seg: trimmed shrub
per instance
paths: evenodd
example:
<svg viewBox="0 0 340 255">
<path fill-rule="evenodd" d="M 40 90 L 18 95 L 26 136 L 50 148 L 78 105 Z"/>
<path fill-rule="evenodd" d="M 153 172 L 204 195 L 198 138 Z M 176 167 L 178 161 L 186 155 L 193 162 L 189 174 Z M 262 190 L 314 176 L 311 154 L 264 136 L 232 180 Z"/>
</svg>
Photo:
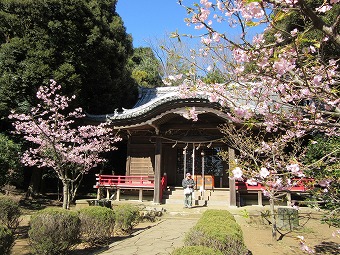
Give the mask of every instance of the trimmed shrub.
<svg viewBox="0 0 340 255">
<path fill-rule="evenodd" d="M 114 207 L 113 209 L 115 214 L 115 230 L 130 234 L 134 226 L 137 225 L 140 219 L 140 209 L 136 206 L 129 204 L 122 204 L 124 205 L 119 205 Z"/>
<path fill-rule="evenodd" d="M 6 196 L 0 196 L 0 224 L 1 224 L 14 231 L 18 227 L 19 223 L 19 219 L 21 215 L 21 211 L 18 202 L 10 197 Z"/>
<path fill-rule="evenodd" d="M 10 254 L 11 249 L 14 243 L 14 236 L 12 231 L 5 226 L 1 225 L 0 226 L 0 254 L 6 255 Z"/>
<path fill-rule="evenodd" d="M 232 214 L 225 210 L 207 210 L 202 216 L 194 227 L 187 234 L 185 238 L 185 246 L 204 246 L 213 248 L 219 250 L 224 254 L 233 255 L 238 255 L 247 254 L 247 250 L 244 244 L 243 235 L 242 231 L 240 227 L 236 222 Z"/>
<path fill-rule="evenodd" d="M 174 250 L 171 254 L 172 255 L 222 255 L 224 254 L 220 251 L 209 247 L 201 246 L 186 246 L 184 247 L 178 248 Z"/>
<path fill-rule="evenodd" d="M 49 255 L 66 254 L 74 245 L 78 244 L 80 232 L 80 222 L 77 211 L 75 212 L 59 208 L 49 208 L 42 210 L 32 216 L 30 224 L 29 237 L 29 241 L 34 254 Z"/>
<path fill-rule="evenodd" d="M 81 237 L 82 241 L 87 242 L 90 246 L 94 246 L 102 244 L 108 241 L 109 238 L 113 235 L 115 220 L 114 210 L 105 207 L 97 206 L 92 206 L 84 208 L 79 211 L 79 215 L 81 227 L 80 226 Z"/>
</svg>

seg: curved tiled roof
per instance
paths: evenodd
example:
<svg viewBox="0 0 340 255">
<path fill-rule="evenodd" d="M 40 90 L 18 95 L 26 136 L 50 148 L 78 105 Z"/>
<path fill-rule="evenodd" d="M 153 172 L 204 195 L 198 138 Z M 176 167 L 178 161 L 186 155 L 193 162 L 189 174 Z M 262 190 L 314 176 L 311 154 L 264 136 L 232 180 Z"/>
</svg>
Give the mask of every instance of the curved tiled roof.
<svg viewBox="0 0 340 255">
<path fill-rule="evenodd" d="M 87 115 L 87 117 L 93 120 L 98 121 L 110 121 L 114 123 L 125 122 L 125 121 L 135 119 L 135 120 L 140 119 L 144 116 L 149 115 L 158 108 L 163 105 L 172 105 L 172 108 L 176 108 L 175 106 L 177 105 L 181 107 L 186 104 L 191 105 L 195 103 L 201 103 L 206 104 L 209 102 L 206 95 L 196 95 L 195 98 L 189 98 L 183 99 L 179 93 L 179 87 L 160 87 L 156 88 L 140 88 L 139 95 L 139 99 L 132 109 L 124 109 L 120 113 L 117 109 L 113 114 L 99 115 Z"/>
</svg>

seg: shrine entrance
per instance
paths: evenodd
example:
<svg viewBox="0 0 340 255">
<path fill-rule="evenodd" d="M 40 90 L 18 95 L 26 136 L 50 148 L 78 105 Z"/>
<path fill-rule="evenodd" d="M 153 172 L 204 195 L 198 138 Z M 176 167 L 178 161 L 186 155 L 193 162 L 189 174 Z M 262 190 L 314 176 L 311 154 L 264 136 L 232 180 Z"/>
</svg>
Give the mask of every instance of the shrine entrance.
<svg viewBox="0 0 340 255">
<path fill-rule="evenodd" d="M 177 151 L 176 174 L 176 186 L 181 186 L 182 181 L 186 173 L 191 173 L 195 180 L 197 189 L 209 189 L 227 187 L 229 186 L 227 170 L 227 162 L 223 161 L 219 153 L 223 147 L 213 146 L 201 148 L 199 144 L 192 143 L 183 148 L 178 148 Z"/>
</svg>

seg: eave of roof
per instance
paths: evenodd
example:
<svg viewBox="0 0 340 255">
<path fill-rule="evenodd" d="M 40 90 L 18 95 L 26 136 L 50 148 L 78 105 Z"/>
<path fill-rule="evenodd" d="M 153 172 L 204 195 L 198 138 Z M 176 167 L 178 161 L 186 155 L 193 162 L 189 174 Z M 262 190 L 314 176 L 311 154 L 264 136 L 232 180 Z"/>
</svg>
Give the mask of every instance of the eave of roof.
<svg viewBox="0 0 340 255">
<path fill-rule="evenodd" d="M 221 105 L 209 102 L 207 95 L 199 94 L 192 98 L 182 98 L 179 92 L 179 87 L 160 87 L 158 88 L 140 88 L 139 99 L 133 108 L 129 109 L 123 109 L 122 113 L 117 110 L 112 114 L 98 115 L 92 115 L 88 114 L 86 118 L 96 122 L 109 122 L 117 128 L 131 128 L 146 125 L 150 125 L 155 121 L 171 113 L 176 113 L 180 114 L 184 112 L 186 107 L 191 107 L 195 106 L 197 111 L 201 110 L 202 111 L 209 112 L 213 113 L 222 118 L 227 119 L 227 115 L 219 110 Z"/>
</svg>

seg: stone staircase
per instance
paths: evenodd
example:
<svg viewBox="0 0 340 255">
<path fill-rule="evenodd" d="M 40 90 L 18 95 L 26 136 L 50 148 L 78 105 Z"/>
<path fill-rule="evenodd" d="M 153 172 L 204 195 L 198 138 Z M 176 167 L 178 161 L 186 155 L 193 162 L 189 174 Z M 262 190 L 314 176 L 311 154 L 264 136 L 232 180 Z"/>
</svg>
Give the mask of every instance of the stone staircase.
<svg viewBox="0 0 340 255">
<path fill-rule="evenodd" d="M 212 190 L 204 190 L 206 191 L 195 190 L 193 197 L 193 205 L 198 206 L 230 206 L 230 193 L 229 188 L 215 188 Z M 183 187 L 171 187 L 163 193 L 163 204 L 183 204 L 184 200 Z"/>
</svg>

